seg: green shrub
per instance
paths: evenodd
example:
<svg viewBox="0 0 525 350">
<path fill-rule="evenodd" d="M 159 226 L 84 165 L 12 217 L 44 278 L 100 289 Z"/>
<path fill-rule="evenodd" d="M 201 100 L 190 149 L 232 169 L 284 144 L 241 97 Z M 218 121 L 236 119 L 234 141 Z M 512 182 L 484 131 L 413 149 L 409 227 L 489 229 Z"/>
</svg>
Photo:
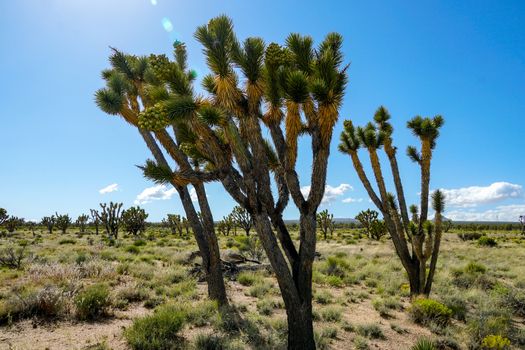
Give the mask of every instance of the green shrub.
<svg viewBox="0 0 525 350">
<path fill-rule="evenodd" d="M 501 288 L 500 292 L 501 296 L 501 302 L 502 306 L 510 308 L 515 315 L 521 317 L 525 317 L 525 291 L 515 288 L 510 287 L 506 288 Z"/>
<path fill-rule="evenodd" d="M 376 324 L 364 324 L 362 325 L 358 325 L 356 328 L 356 332 L 360 335 L 367 338 L 372 339 L 384 339 L 385 337 L 380 327 Z"/>
<path fill-rule="evenodd" d="M 341 321 L 342 311 L 340 307 L 332 306 L 328 306 L 328 307 L 321 309 L 320 313 L 323 320 L 329 322 L 337 322 Z"/>
<path fill-rule="evenodd" d="M 262 279 L 261 276 L 256 274 L 252 272 L 240 272 L 237 277 L 237 280 L 241 285 L 246 286 L 251 286 Z"/>
<path fill-rule="evenodd" d="M 142 286 L 131 286 L 121 290 L 117 294 L 116 299 L 124 302 L 124 306 L 125 305 L 129 304 L 127 303 L 143 301 L 149 298 L 149 293 L 147 289 Z"/>
<path fill-rule="evenodd" d="M 503 337 L 509 337 L 513 331 L 512 316 L 508 310 L 497 305 L 489 304 L 491 305 L 481 305 L 469 319 L 467 326 L 468 332 L 470 339 L 470 348 L 479 348 L 484 338 L 491 335 L 499 335 Z"/>
<path fill-rule="evenodd" d="M 140 248 L 138 246 L 134 245 L 130 245 L 125 248 L 125 251 L 132 254 L 139 254 L 140 252 Z"/>
<path fill-rule="evenodd" d="M 258 311 L 261 315 L 270 316 L 273 312 L 276 306 L 276 304 L 273 300 L 269 299 L 262 299 L 257 302 L 256 306 Z"/>
<path fill-rule="evenodd" d="M 328 327 L 323 328 L 320 335 L 323 338 L 335 339 L 336 338 L 338 333 L 338 329 L 335 327 L 328 326 Z"/>
<path fill-rule="evenodd" d="M 495 239 L 490 237 L 485 236 L 481 236 L 477 241 L 478 245 L 488 247 L 493 247 L 497 246 L 497 243 Z"/>
<path fill-rule="evenodd" d="M 411 350 L 435 350 L 439 349 L 437 348 L 432 340 L 424 338 L 420 339 L 419 339 L 415 345 L 411 347 Z"/>
<path fill-rule="evenodd" d="M 108 287 L 104 284 L 96 284 L 88 287 L 77 295 L 74 300 L 76 308 L 77 317 L 82 320 L 88 320 L 95 319 L 106 314 L 107 310 L 110 305 L 109 292 Z"/>
<path fill-rule="evenodd" d="M 58 242 L 60 245 L 71 244 L 76 244 L 76 240 L 75 239 L 71 239 L 65 238 L 67 239 L 62 239 Z"/>
<path fill-rule="evenodd" d="M 385 317 L 389 317 L 392 315 L 390 314 L 391 310 L 394 310 L 401 309 L 402 307 L 401 303 L 396 299 L 392 297 L 388 297 L 390 298 L 379 298 L 372 301 L 372 304 L 375 310 L 379 312 L 380 316 Z"/>
<path fill-rule="evenodd" d="M 259 298 L 265 296 L 271 290 L 271 286 L 270 284 L 263 281 L 262 281 L 253 285 L 248 291 L 248 293 L 250 296 Z"/>
<path fill-rule="evenodd" d="M 138 239 L 133 242 L 133 245 L 138 247 L 147 245 L 147 241 L 146 241 L 143 239 Z"/>
<path fill-rule="evenodd" d="M 460 321 L 465 321 L 467 313 L 467 304 L 465 300 L 461 297 L 456 295 L 445 295 L 441 298 L 441 302 L 449 308 L 452 312 L 452 317 Z"/>
<path fill-rule="evenodd" d="M 201 327 L 216 321 L 218 316 L 218 304 L 213 301 L 209 300 L 198 303 L 193 303 L 180 309 L 185 310 L 187 318 L 187 322 L 193 324 L 194 326 Z"/>
<path fill-rule="evenodd" d="M 182 348 L 182 341 L 178 334 L 185 324 L 186 320 L 186 314 L 179 309 L 172 307 L 164 307 L 159 309 L 151 315 L 138 319 L 133 322 L 132 326 L 125 330 L 124 335 L 128 343 L 133 350 L 170 350 Z"/>
<path fill-rule="evenodd" d="M 451 318 L 453 313 L 448 307 L 441 303 L 432 299 L 419 298 L 415 300 L 412 304 L 409 311 L 412 318 L 414 322 L 425 325 L 429 325 L 434 324 L 443 327 L 449 324 Z"/>
<path fill-rule="evenodd" d="M 329 292 L 325 290 L 318 291 L 320 292 L 315 293 L 314 298 L 315 301 L 320 304 L 327 304 L 331 303 L 333 299 L 333 295 Z"/>
<path fill-rule="evenodd" d="M 494 278 L 486 275 L 487 268 L 483 265 L 478 263 L 471 262 L 464 267 L 460 269 L 456 269 L 452 271 L 453 279 L 453 284 L 461 288 L 470 288 L 476 286 L 484 290 L 490 289 L 494 287 L 495 282 Z"/>
<path fill-rule="evenodd" d="M 371 347 L 369 347 L 367 339 L 362 336 L 359 336 L 359 335 L 355 337 L 353 341 L 355 349 L 358 350 L 367 350 Z"/>
<path fill-rule="evenodd" d="M 468 232 L 464 233 L 461 233 L 457 236 L 459 236 L 461 240 L 465 241 L 472 240 L 477 240 L 483 236 L 484 236 L 484 234 L 477 232 Z"/>
<path fill-rule="evenodd" d="M 33 317 L 54 318 L 61 316 L 64 310 L 64 303 L 63 292 L 58 288 L 53 286 L 49 286 L 37 291 L 32 289 L 19 291 L 16 297 L 11 297 L 4 300 L 0 300 L 0 324 L 4 324 L 16 320 Z"/>
<path fill-rule="evenodd" d="M 218 335 L 212 334 L 198 334 L 195 340 L 194 345 L 195 350 L 223 350 L 228 349 L 228 343 L 225 338 Z"/>
<path fill-rule="evenodd" d="M 328 256 L 325 262 L 321 268 L 321 272 L 326 275 L 332 276 L 336 276 L 341 278 L 345 277 L 346 273 L 350 267 L 348 263 L 344 258 L 340 256 L 335 255 L 333 256 Z"/>
<path fill-rule="evenodd" d="M 479 263 L 475 262 L 471 262 L 464 268 L 465 272 L 470 273 L 477 273 L 484 274 L 487 270 L 487 268 L 483 265 Z"/>
<path fill-rule="evenodd" d="M 482 349 L 506 350 L 511 348 L 510 347 L 511 343 L 509 339 L 506 338 L 499 335 L 487 335 L 482 341 Z"/>
<path fill-rule="evenodd" d="M 337 288 L 340 288 L 344 286 L 344 283 L 340 276 L 329 276 L 326 278 L 326 282 L 329 286 Z"/>
</svg>

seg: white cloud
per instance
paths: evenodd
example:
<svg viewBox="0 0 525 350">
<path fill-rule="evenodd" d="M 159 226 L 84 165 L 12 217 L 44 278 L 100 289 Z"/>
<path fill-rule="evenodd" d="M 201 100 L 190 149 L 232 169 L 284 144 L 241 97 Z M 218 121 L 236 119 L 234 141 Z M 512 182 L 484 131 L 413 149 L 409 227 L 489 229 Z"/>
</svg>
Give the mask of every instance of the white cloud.
<svg viewBox="0 0 525 350">
<path fill-rule="evenodd" d="M 336 198 L 342 196 L 346 192 L 354 189 L 348 184 L 340 184 L 339 186 L 335 187 L 328 185 L 325 186 L 325 192 L 322 200 L 322 204 L 329 204 L 338 199 Z M 303 196 L 307 197 L 310 191 L 311 186 L 305 186 L 301 188 L 301 192 Z"/>
<path fill-rule="evenodd" d="M 506 182 L 495 182 L 488 186 L 474 186 L 455 189 L 441 189 L 445 195 L 446 204 L 453 207 L 474 207 L 481 204 L 493 203 L 507 199 L 523 197 L 523 186 Z"/>
<path fill-rule="evenodd" d="M 345 203 L 356 203 L 363 202 L 363 198 L 355 198 L 350 197 L 343 199 L 342 202 Z"/>
<path fill-rule="evenodd" d="M 193 202 L 197 202 L 198 200 L 197 193 L 196 195 L 196 190 L 193 188 L 191 188 L 190 193 L 190 197 Z"/>
<path fill-rule="evenodd" d="M 145 204 L 150 202 L 154 200 L 166 200 L 170 199 L 176 192 L 175 188 L 168 189 L 166 185 L 156 185 L 158 186 L 149 187 L 143 190 L 136 198 L 134 202 L 136 205 Z"/>
<path fill-rule="evenodd" d="M 515 221 L 517 222 L 520 215 L 525 215 L 525 204 L 515 204 L 513 205 L 503 205 L 483 211 L 476 211 L 473 209 L 460 209 L 449 211 L 445 213 L 446 217 L 456 221 Z"/>
<path fill-rule="evenodd" d="M 117 182 L 113 184 L 109 185 L 99 190 L 100 195 L 101 194 L 105 194 L 117 191 L 119 190 Z"/>
</svg>

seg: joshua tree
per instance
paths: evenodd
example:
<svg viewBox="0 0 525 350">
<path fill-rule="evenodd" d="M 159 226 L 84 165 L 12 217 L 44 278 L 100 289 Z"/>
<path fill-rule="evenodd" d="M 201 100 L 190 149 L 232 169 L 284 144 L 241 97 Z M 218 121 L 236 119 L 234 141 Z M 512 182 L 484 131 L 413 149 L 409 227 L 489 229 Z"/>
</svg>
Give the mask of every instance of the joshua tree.
<svg viewBox="0 0 525 350">
<path fill-rule="evenodd" d="M 366 235 L 370 238 L 371 238 L 371 227 L 373 223 L 374 222 L 378 221 L 378 215 L 379 215 L 377 211 L 369 209 L 359 212 L 355 219 L 358 220 L 361 225 L 365 230 Z"/>
<path fill-rule="evenodd" d="M 453 226 L 453 221 L 449 219 L 445 219 L 444 221 L 443 219 L 443 230 L 445 233 L 449 232 L 449 231 Z"/>
<path fill-rule="evenodd" d="M 253 224 L 253 222 L 251 217 L 248 211 L 242 207 L 240 206 L 235 206 L 232 211 L 231 215 L 236 225 L 242 228 L 245 232 L 248 237 Z"/>
<path fill-rule="evenodd" d="M 55 224 L 57 227 L 57 228 L 61 230 L 63 234 L 65 234 L 72 221 L 68 214 L 59 215 L 58 213 L 55 213 Z"/>
<path fill-rule="evenodd" d="M 327 238 L 327 234 L 330 233 L 331 238 L 335 227 L 335 223 L 333 219 L 333 214 L 329 214 L 327 209 L 326 211 L 326 209 L 317 214 L 317 223 L 320 229 L 323 234 L 325 241 Z"/>
<path fill-rule="evenodd" d="M 420 141 L 421 145 L 421 150 L 408 146 L 407 155 L 420 166 L 421 180 L 420 211 L 417 207 L 411 208 L 413 219 L 409 220 L 408 213 L 396 156 L 397 147 L 393 146 L 392 136 L 393 128 L 389 122 L 390 116 L 388 112 L 384 107 L 380 107 L 375 114 L 374 119 L 375 124 L 369 123 L 364 127 L 355 128 L 350 120 L 344 121 L 344 130 L 341 135 L 341 143 L 338 149 L 351 157 L 355 170 L 373 202 L 382 214 L 398 255 L 409 277 L 411 295 L 426 294 L 430 293 L 439 251 L 442 227 L 441 214 L 444 207 L 444 197 L 440 191 L 436 191 L 433 196 L 433 205 L 436 212 L 435 225 L 427 220 L 429 198 L 430 166 L 432 155 L 440 129 L 444 122 L 443 117 L 425 118 L 417 116 L 408 122 L 407 126 Z M 378 151 L 382 146 L 389 161 L 397 197 L 387 191 L 378 155 Z M 373 188 L 359 158 L 358 151 L 362 146 L 368 152 L 379 194 Z M 427 261 L 430 257 L 430 263 L 427 270 Z M 409 241 L 413 249 L 408 248 Z"/>
<path fill-rule="evenodd" d="M 94 226 L 96 231 L 95 231 L 98 236 L 99 233 L 99 227 L 100 223 L 99 214 L 98 210 L 92 209 L 90 209 L 91 221 L 91 222 Z"/>
<path fill-rule="evenodd" d="M 324 195 L 327 165 L 333 128 L 337 120 L 346 82 L 346 68 L 342 68 L 341 35 L 330 33 L 317 49 L 313 48 L 313 38 L 293 34 L 288 37 L 285 47 L 271 43 L 267 48 L 261 38 L 248 38 L 241 45 L 236 39 L 230 19 L 222 15 L 197 29 L 195 36 L 202 45 L 211 74 L 203 78 L 203 84 L 209 95 L 205 97 L 195 96 L 188 77 L 170 72 L 171 63 L 161 57 L 155 63 L 159 72 L 165 72 L 177 77 L 177 81 L 172 81 L 167 94 L 138 119 L 142 126 L 149 128 L 165 127 L 176 124 L 186 137 L 180 148 L 193 160 L 203 161 L 207 167 L 166 173 L 156 164 L 144 168 L 148 175 L 170 175 L 155 178 L 166 183 L 173 178 L 183 184 L 198 184 L 204 181 L 220 181 L 237 203 L 249 212 L 254 222 L 254 226 L 276 275 L 282 294 L 288 317 L 288 348 L 293 349 L 315 349 L 312 321 L 312 266 L 315 255 L 317 209 Z M 298 137 L 308 134 L 311 138 L 313 162 L 308 197 L 303 196 L 296 168 Z M 291 196 L 300 213 L 300 236 L 299 249 L 295 246 L 281 216 Z M 268 128 L 272 141 L 264 139 L 263 128 Z M 272 177 L 278 192 L 278 199 L 272 192 Z M 243 85 L 238 84 L 238 73 L 242 73 Z"/>
<path fill-rule="evenodd" d="M 123 205 L 122 203 L 118 203 L 110 202 L 108 207 L 107 203 L 99 203 L 102 210 L 101 212 L 97 212 L 97 215 L 100 221 L 105 228 L 107 234 L 110 239 L 118 239 L 118 233 L 121 222 L 121 218 L 122 214 L 121 210 Z"/>
<path fill-rule="evenodd" d="M 218 231 L 224 235 L 228 237 L 231 231 L 235 226 L 235 222 L 231 215 L 226 215 L 228 216 L 224 216 L 222 220 L 218 223 Z"/>
<path fill-rule="evenodd" d="M 172 170 L 161 149 L 159 143 L 181 171 L 192 172 L 193 167 L 199 167 L 200 163 L 195 157 L 193 164 L 181 149 L 180 144 L 187 133 L 175 123 L 168 123 L 160 126 L 156 125 L 139 124 L 139 115 L 166 117 L 160 113 L 163 109 L 157 109 L 154 105 L 165 98 L 171 88 L 185 90 L 196 77 L 186 66 L 186 50 L 183 44 L 176 42 L 174 46 L 175 61 L 163 66 L 166 70 L 151 69 L 160 61 L 169 61 L 165 56 L 138 57 L 124 54 L 115 49 L 110 57 L 111 69 L 103 71 L 102 75 L 106 82 L 106 87 L 97 91 L 95 96 L 97 105 L 106 113 L 120 116 L 128 123 L 137 129 L 154 157 L 154 161 L 148 161 L 144 171 L 151 178 L 159 177 L 174 187 L 178 193 L 199 248 L 203 261 L 202 266 L 206 274 L 209 296 L 221 305 L 228 305 L 223 277 L 218 243 L 214 230 L 214 222 L 204 186 L 205 179 L 192 183 L 195 189 L 202 218 L 199 218 L 186 183 L 171 176 Z M 171 124 L 173 128 L 173 135 L 164 128 Z"/>
<path fill-rule="evenodd" d="M 4 224 L 6 228 L 9 233 L 13 233 L 17 228 L 24 224 L 24 219 L 16 217 L 17 216 L 10 216 L 5 220 Z"/>
<path fill-rule="evenodd" d="M 167 225 L 170 229 L 172 233 L 173 234 L 179 234 L 179 236 L 182 236 L 183 230 L 182 218 L 180 215 L 174 214 L 167 214 L 167 219 L 166 217 L 165 221 Z"/>
<path fill-rule="evenodd" d="M 45 226 L 50 234 L 52 234 L 54 226 L 55 226 L 56 220 L 54 215 L 50 216 L 42 217 L 41 224 Z"/>
<path fill-rule="evenodd" d="M 26 223 L 26 224 L 28 228 L 31 232 L 34 238 L 35 234 L 35 230 L 37 223 L 33 221 L 29 221 L 27 222 Z"/>
<path fill-rule="evenodd" d="M 9 218 L 9 214 L 8 216 L 6 209 L 2 208 L 0 208 L 0 226 L 4 224 L 4 222 Z"/>
<path fill-rule="evenodd" d="M 375 219 L 377 220 L 372 221 L 370 228 L 369 237 L 370 239 L 379 240 L 387 233 L 386 228 L 384 221 Z"/>
<path fill-rule="evenodd" d="M 131 234 L 135 236 L 139 234 L 144 232 L 146 228 L 146 220 L 148 216 L 144 209 L 138 207 L 132 207 L 122 212 L 122 222 L 123 226 L 127 233 Z"/>
<path fill-rule="evenodd" d="M 76 225 L 78 226 L 81 233 L 84 233 L 89 219 L 89 216 L 85 214 L 83 214 L 79 216 L 76 221 Z"/>
<path fill-rule="evenodd" d="M 520 217 L 519 215 L 519 221 L 521 225 L 522 230 L 522 234 L 525 235 L 525 215 L 521 215 Z"/>
</svg>

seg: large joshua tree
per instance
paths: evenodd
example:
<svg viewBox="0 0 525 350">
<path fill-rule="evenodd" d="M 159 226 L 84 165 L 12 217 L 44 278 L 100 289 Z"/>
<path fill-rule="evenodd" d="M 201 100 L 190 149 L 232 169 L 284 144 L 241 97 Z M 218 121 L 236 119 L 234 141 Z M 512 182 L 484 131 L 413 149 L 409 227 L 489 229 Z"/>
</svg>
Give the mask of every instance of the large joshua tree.
<svg viewBox="0 0 525 350">
<path fill-rule="evenodd" d="M 411 146 L 407 149 L 408 157 L 419 165 L 421 174 L 420 208 L 414 205 L 409 208 L 413 219 L 409 219 L 406 201 L 396 156 L 396 148 L 393 144 L 392 136 L 393 128 L 389 121 L 390 115 L 384 107 L 380 107 L 376 112 L 374 118 L 374 123 L 369 123 L 364 127 L 355 128 L 350 120 L 344 121 L 344 129 L 341 135 L 340 152 L 350 155 L 354 167 L 359 177 L 372 201 L 381 212 L 397 253 L 409 277 L 411 295 L 426 294 L 430 293 L 440 247 L 442 228 L 442 222 L 441 215 L 444 208 L 444 195 L 438 190 L 433 195 L 433 208 L 436 212 L 434 223 L 428 220 L 429 191 L 431 158 L 439 135 L 439 131 L 445 120 L 440 116 L 429 118 L 415 117 L 408 122 L 407 126 L 420 141 L 420 150 Z M 389 163 L 395 187 L 395 195 L 387 190 L 378 154 L 380 148 L 384 149 Z M 358 152 L 361 147 L 367 150 L 379 194 L 374 189 L 363 167 Z"/>
<path fill-rule="evenodd" d="M 164 67 L 166 71 L 152 70 L 152 63 L 157 57 L 139 57 L 131 55 L 126 55 L 114 49 L 110 58 L 111 68 L 102 72 L 102 76 L 106 82 L 106 87 L 97 91 L 95 97 L 97 105 L 105 112 L 112 115 L 119 115 L 128 123 L 137 129 L 152 154 L 154 161 L 148 161 L 146 165 L 150 170 L 153 163 L 157 166 L 155 173 L 157 177 L 171 173 L 172 169 L 161 147 L 175 163 L 179 170 L 189 172 L 193 169 L 187 155 L 181 151 L 179 143 L 181 129 L 172 124 L 173 133 L 169 132 L 166 128 L 170 123 L 163 124 L 161 128 L 157 125 L 139 125 L 139 115 L 144 114 L 148 116 L 161 116 L 162 109 L 155 109 L 154 103 L 166 97 L 169 88 L 184 89 L 189 88 L 189 84 L 196 76 L 186 68 L 186 51 L 184 46 L 176 42 L 174 54 L 177 60 Z M 228 305 L 222 271 L 222 267 L 217 239 L 214 230 L 213 218 L 205 192 L 204 181 L 193 182 L 197 194 L 201 217 L 193 204 L 187 185 L 175 177 L 171 177 L 166 181 L 174 186 L 180 197 L 182 204 L 198 245 L 207 279 L 209 296 L 221 305 Z"/>
<path fill-rule="evenodd" d="M 316 212 L 324 194 L 328 159 L 333 128 L 337 120 L 346 82 L 346 68 L 342 67 L 341 36 L 334 33 L 328 35 L 318 48 L 314 48 L 312 37 L 290 34 L 284 47 L 274 43 L 266 46 L 261 38 L 248 38 L 242 44 L 237 41 L 230 18 L 221 16 L 198 28 L 194 36 L 201 43 L 211 74 L 203 78 L 203 85 L 209 96 L 195 96 L 187 78 L 177 84 L 170 84 L 167 95 L 142 116 L 144 127 L 175 125 L 186 133 L 181 148 L 193 160 L 199 160 L 203 166 L 193 170 L 181 169 L 175 172 L 165 172 L 166 168 L 151 162 L 144 167 L 145 173 L 165 183 L 174 178 L 183 183 L 197 184 L 203 181 L 219 181 L 238 204 L 251 215 L 257 233 L 275 273 L 285 305 L 288 318 L 288 349 L 315 349 L 312 319 L 312 269 L 316 244 Z M 306 197 L 302 194 L 296 167 L 298 138 L 303 135 L 311 136 L 312 170 L 310 177 L 310 191 Z M 299 247 L 295 246 L 282 217 L 290 196 L 300 212 Z M 164 57 L 156 60 L 156 70 L 169 73 L 172 64 Z M 263 138 L 267 129 L 272 141 Z M 273 183 L 277 189 L 276 198 L 272 191 Z"/>
</svg>

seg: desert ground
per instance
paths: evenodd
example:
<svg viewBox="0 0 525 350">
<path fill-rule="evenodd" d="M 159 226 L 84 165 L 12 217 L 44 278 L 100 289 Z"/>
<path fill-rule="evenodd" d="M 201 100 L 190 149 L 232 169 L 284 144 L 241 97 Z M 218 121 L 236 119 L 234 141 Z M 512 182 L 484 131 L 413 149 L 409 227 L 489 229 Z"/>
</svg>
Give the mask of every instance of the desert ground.
<svg viewBox="0 0 525 350">
<path fill-rule="evenodd" d="M 131 346 L 140 334 L 140 326 L 132 330 L 134 322 L 157 312 L 183 314 L 185 321 L 177 335 L 174 348 L 205 349 L 277 349 L 286 347 L 286 326 L 284 306 L 274 277 L 255 236 L 241 234 L 219 237 L 224 262 L 228 296 L 233 309 L 231 318 L 224 317 L 207 298 L 206 285 L 200 274 L 196 245 L 192 237 L 179 237 L 160 227 L 151 227 L 140 238 L 123 235 L 110 244 L 104 235 L 70 229 L 66 234 L 56 232 L 50 234 L 41 229 L 5 234 L 1 241 L 2 265 L 0 272 L 0 349 L 138 349 L 141 345 Z M 525 241 L 517 231 L 486 231 L 481 234 L 495 240 L 497 246 L 487 246 L 477 238 L 481 233 L 467 235 L 465 230 L 452 230 L 444 235 L 437 273 L 430 298 L 450 312 L 443 323 L 439 315 L 424 319 L 418 318 L 411 305 L 406 277 L 390 240 L 385 237 L 378 241 L 368 239 L 361 230 L 340 227 L 326 240 L 318 238 L 318 256 L 314 265 L 314 324 L 318 349 L 409 349 L 428 338 L 443 349 L 476 349 L 487 336 L 498 336 L 511 342 L 510 349 L 525 348 Z M 240 261 L 241 257 L 261 263 Z"/>
</svg>

